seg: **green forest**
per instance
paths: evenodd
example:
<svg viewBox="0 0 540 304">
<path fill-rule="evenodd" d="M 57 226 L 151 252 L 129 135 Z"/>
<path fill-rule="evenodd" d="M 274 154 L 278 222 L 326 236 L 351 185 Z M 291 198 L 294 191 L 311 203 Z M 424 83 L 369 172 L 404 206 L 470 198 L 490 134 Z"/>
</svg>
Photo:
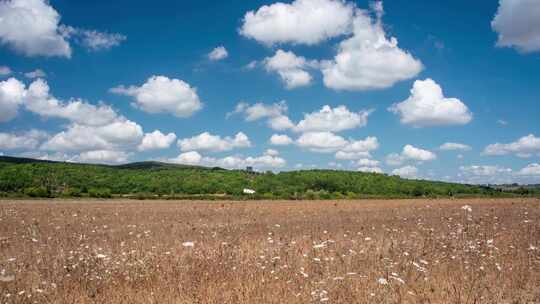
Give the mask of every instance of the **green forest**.
<svg viewBox="0 0 540 304">
<path fill-rule="evenodd" d="M 67 198 L 86 197 L 104 198 L 121 197 L 140 199 L 160 198 L 165 199 L 337 199 L 378 198 L 491 196 L 522 196 L 539 195 L 538 188 L 524 187 L 502 188 L 420 180 L 410 180 L 384 174 L 329 170 L 307 170 L 275 173 L 269 172 L 261 173 L 233 170 L 177 165 L 155 162 L 143 162 L 117 166 L 97 165 L 42 161 L 22 158 L 0 157 L 0 197 L 63 197 Z M 248 195 L 243 193 L 244 188 L 253 189 L 257 193 Z"/>
</svg>

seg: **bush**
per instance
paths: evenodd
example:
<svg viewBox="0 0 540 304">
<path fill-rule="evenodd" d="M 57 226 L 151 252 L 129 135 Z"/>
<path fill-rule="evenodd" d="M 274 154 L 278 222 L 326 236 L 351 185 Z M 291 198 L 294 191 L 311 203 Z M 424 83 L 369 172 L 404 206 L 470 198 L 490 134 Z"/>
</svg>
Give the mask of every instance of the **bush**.
<svg viewBox="0 0 540 304">
<path fill-rule="evenodd" d="M 63 197 L 80 197 L 82 196 L 82 192 L 81 189 L 74 187 L 75 188 L 70 188 L 65 190 L 62 194 Z"/>
<path fill-rule="evenodd" d="M 92 188 L 88 190 L 88 192 L 89 196 L 93 198 L 110 198 L 112 197 L 111 190 L 107 188 Z"/>
<path fill-rule="evenodd" d="M 24 194 L 31 197 L 49 197 L 51 196 L 49 191 L 44 187 L 28 187 L 24 189 Z"/>
</svg>

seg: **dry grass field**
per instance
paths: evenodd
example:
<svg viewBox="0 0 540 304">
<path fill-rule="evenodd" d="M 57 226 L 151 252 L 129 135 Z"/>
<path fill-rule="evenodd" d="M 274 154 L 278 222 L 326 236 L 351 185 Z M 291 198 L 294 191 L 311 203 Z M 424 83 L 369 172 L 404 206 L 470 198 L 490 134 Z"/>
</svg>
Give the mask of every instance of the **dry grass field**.
<svg viewBox="0 0 540 304">
<path fill-rule="evenodd" d="M 306 202 L 246 202 L 66 201 L 0 201 L 0 303 L 540 303 L 540 199 L 498 199 L 426 200 Z"/>
</svg>

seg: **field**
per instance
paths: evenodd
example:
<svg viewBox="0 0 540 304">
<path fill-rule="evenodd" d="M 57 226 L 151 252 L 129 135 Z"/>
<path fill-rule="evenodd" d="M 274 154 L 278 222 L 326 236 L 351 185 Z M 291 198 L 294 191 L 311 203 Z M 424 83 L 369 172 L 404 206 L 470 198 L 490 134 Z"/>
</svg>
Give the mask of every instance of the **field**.
<svg viewBox="0 0 540 304">
<path fill-rule="evenodd" d="M 540 199 L 517 199 L 407 200 L 380 201 L 226 202 L 44 201 L 0 201 L 0 303 L 540 303 Z"/>
</svg>

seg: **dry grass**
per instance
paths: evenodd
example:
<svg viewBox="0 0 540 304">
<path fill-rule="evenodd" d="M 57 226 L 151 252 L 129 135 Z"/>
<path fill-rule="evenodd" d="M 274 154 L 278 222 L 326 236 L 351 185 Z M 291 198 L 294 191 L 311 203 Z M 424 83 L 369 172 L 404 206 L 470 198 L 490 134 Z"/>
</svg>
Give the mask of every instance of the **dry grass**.
<svg viewBox="0 0 540 304">
<path fill-rule="evenodd" d="M 103 202 L 0 202 L 0 303 L 320 303 L 540 303 L 540 201 L 534 199 L 468 200 L 351 201 L 329 202 L 252 202 L 248 203 L 218 202 L 135 202 L 125 201 Z"/>
</svg>

